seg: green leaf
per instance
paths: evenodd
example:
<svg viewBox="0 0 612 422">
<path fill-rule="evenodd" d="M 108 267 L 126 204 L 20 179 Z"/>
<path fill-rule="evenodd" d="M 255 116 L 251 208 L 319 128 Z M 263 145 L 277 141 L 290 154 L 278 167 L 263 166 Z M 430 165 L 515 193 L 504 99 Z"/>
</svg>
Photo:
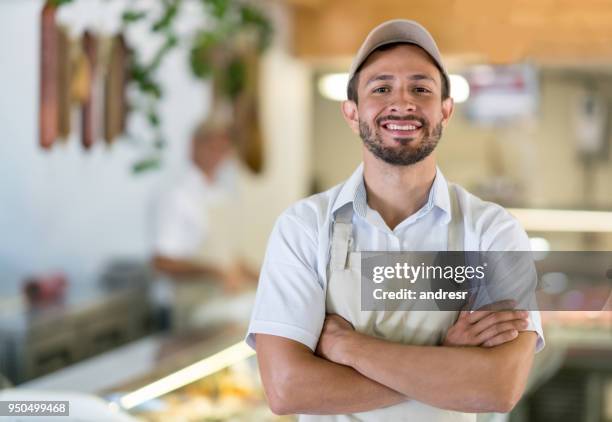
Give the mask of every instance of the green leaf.
<svg viewBox="0 0 612 422">
<path fill-rule="evenodd" d="M 217 35 L 214 33 L 206 31 L 200 31 L 194 39 L 192 47 L 190 51 L 189 59 L 192 72 L 195 76 L 202 79 L 210 77 L 212 73 L 212 62 L 210 58 L 211 53 L 218 41 Z"/>
<path fill-rule="evenodd" d="M 219 37 L 217 33 L 208 31 L 199 31 L 196 35 L 194 39 L 194 47 L 196 47 L 208 49 L 212 47 L 219 42 Z"/>
<path fill-rule="evenodd" d="M 178 43 L 178 38 L 175 33 L 169 32 L 166 37 L 165 41 L 156 53 L 154 57 L 149 65 L 147 71 L 152 72 L 158 68 L 162 61 L 169 51 L 173 49 Z"/>
<path fill-rule="evenodd" d="M 154 111 L 150 111 L 147 116 L 147 118 L 149 122 L 152 126 L 157 128 L 158 127 L 160 126 L 160 122 L 159 115 Z"/>
<path fill-rule="evenodd" d="M 144 18 L 147 14 L 145 11 L 127 10 L 123 12 L 122 17 L 122 21 L 125 23 L 129 23 L 138 21 Z"/>
<path fill-rule="evenodd" d="M 256 28 L 258 33 L 258 48 L 261 53 L 271 44 L 273 33 L 273 28 L 269 19 L 256 8 L 248 5 L 243 5 L 240 10 L 241 20 L 243 26 L 252 26 Z"/>
<path fill-rule="evenodd" d="M 131 78 L 136 84 L 138 88 L 142 93 L 150 95 L 156 99 L 160 99 L 163 95 L 162 89 L 159 83 L 153 79 L 153 70 L 140 64 L 134 60 L 130 70 Z"/>
<path fill-rule="evenodd" d="M 75 0 L 48 0 L 48 3 L 54 6 L 59 7 L 73 2 Z"/>
<path fill-rule="evenodd" d="M 245 64 L 240 58 L 236 58 L 229 64 L 226 73 L 225 78 L 225 82 L 224 87 L 226 92 L 230 98 L 234 99 L 243 91 L 246 79 L 246 69 Z"/>
<path fill-rule="evenodd" d="M 160 157 L 154 156 L 156 157 L 149 157 L 138 161 L 132 165 L 132 172 L 135 174 L 141 174 L 144 172 L 153 170 L 161 168 L 161 161 Z"/>
<path fill-rule="evenodd" d="M 157 150 L 161 150 L 165 148 L 166 144 L 166 142 L 164 139 L 160 138 L 156 139 L 153 145 Z"/>
<path fill-rule="evenodd" d="M 170 27 L 179 10 L 180 0 L 175 0 L 171 3 L 168 3 L 164 12 L 160 19 L 155 22 L 152 27 L 152 32 L 159 32 Z"/>
<path fill-rule="evenodd" d="M 190 61 L 191 69 L 194 75 L 198 78 L 203 79 L 207 78 L 211 76 L 213 70 L 210 62 L 208 59 L 207 51 L 204 51 L 196 48 L 191 50 L 190 55 Z"/>
<path fill-rule="evenodd" d="M 209 10 L 214 17 L 221 19 L 226 15 L 230 5 L 230 1 L 226 0 L 202 0 L 203 5 Z"/>
</svg>

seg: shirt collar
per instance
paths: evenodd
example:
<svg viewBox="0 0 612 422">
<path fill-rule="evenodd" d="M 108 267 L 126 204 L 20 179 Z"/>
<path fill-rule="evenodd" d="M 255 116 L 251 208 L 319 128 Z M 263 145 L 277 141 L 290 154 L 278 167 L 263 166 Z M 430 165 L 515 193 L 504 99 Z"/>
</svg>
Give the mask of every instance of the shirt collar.
<svg viewBox="0 0 612 422">
<path fill-rule="evenodd" d="M 367 210 L 367 198 L 363 176 L 363 163 L 361 163 L 346 182 L 343 185 L 332 207 L 333 216 L 339 209 L 351 202 L 355 212 L 362 217 L 365 218 Z M 436 167 L 436 175 L 429 193 L 427 204 L 423 207 L 419 213 L 425 214 L 435 207 L 441 210 L 445 214 L 440 223 L 447 224 L 451 221 L 451 209 L 448 184 L 444 176 L 439 167 Z"/>
</svg>

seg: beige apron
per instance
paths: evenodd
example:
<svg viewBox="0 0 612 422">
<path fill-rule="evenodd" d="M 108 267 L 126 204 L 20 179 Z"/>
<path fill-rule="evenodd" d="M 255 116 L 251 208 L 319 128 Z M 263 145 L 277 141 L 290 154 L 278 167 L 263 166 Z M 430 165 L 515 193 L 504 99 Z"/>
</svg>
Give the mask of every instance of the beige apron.
<svg viewBox="0 0 612 422">
<path fill-rule="evenodd" d="M 394 342 L 416 345 L 438 345 L 446 332 L 455 322 L 458 312 L 450 311 L 361 311 L 361 257 L 359 252 L 352 252 L 352 228 L 353 206 L 349 204 L 338 211 L 332 229 L 331 256 L 328 268 L 328 277 L 326 297 L 326 313 L 336 313 L 352 323 L 357 331 Z M 300 417 L 300 421 L 381 421 L 425 421 L 429 422 L 464 421 L 476 421 L 476 415 L 438 409 L 414 400 L 385 408 L 349 415 L 319 416 L 304 415 Z M 464 251 L 463 217 L 457 201 L 456 186 L 449 185 L 452 214 L 452 219 L 448 226 L 448 251 Z"/>
</svg>

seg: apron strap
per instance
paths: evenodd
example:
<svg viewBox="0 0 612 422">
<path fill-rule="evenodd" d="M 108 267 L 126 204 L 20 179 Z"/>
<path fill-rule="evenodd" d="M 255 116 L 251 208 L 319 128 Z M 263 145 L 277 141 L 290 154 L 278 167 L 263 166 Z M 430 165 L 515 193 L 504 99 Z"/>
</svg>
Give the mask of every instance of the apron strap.
<svg viewBox="0 0 612 422">
<path fill-rule="evenodd" d="M 458 190 L 456 185 L 449 183 L 448 187 L 451 209 L 451 219 L 448 224 L 447 233 L 447 251 L 450 253 L 444 253 L 438 254 L 435 260 L 435 264 L 439 266 L 445 266 L 449 265 L 456 266 L 464 266 L 467 262 L 464 243 L 464 226 L 463 215 L 459 206 L 458 197 Z M 439 310 L 444 311 L 457 311 L 457 304 L 451 304 L 444 300 L 435 300 Z M 449 289 L 448 283 L 434 279 L 432 282 L 432 290 L 440 288 Z M 460 285 L 456 284 L 455 288 L 459 291 L 467 287 L 470 291 L 470 295 L 475 294 L 469 284 Z M 460 305 L 463 307 L 467 301 L 465 301 Z"/>
<path fill-rule="evenodd" d="M 352 204 L 349 204 L 339 209 L 336 214 L 332 229 L 331 247 L 330 254 L 330 270 L 342 270 L 346 268 L 350 240 L 352 236 L 352 218 L 354 213 Z M 457 189 L 455 185 L 450 183 L 448 188 L 451 205 L 451 220 L 448 226 L 448 240 L 447 251 L 463 251 L 465 247 L 464 244 L 464 228 L 463 215 L 459 206 L 457 195 Z"/>
<path fill-rule="evenodd" d="M 457 188 L 455 184 L 449 183 L 448 187 L 451 206 L 451 220 L 448 226 L 448 238 L 447 251 L 465 251 L 464 240 L 464 226 L 463 215 L 459 206 L 458 199 Z"/>
<path fill-rule="evenodd" d="M 342 270 L 346 268 L 350 239 L 352 235 L 352 226 L 353 208 L 352 203 L 350 203 L 338 210 L 332 228 L 331 250 L 330 265 L 330 270 Z"/>
</svg>

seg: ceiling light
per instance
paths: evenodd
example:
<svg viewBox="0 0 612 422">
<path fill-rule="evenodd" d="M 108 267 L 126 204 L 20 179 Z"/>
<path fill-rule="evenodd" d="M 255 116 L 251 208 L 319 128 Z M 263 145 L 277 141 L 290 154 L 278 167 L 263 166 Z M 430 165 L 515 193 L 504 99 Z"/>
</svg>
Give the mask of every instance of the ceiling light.
<svg viewBox="0 0 612 422">
<path fill-rule="evenodd" d="M 465 102 L 468 98 L 470 93 L 470 89 L 469 84 L 466 79 L 462 76 L 457 74 L 449 74 L 450 90 L 450 94 L 453 99 L 455 103 L 460 103 Z"/>
<path fill-rule="evenodd" d="M 343 101 L 347 99 L 346 93 L 349 73 L 335 73 L 325 75 L 319 78 L 318 85 L 319 93 L 326 98 L 335 101 Z"/>
</svg>

